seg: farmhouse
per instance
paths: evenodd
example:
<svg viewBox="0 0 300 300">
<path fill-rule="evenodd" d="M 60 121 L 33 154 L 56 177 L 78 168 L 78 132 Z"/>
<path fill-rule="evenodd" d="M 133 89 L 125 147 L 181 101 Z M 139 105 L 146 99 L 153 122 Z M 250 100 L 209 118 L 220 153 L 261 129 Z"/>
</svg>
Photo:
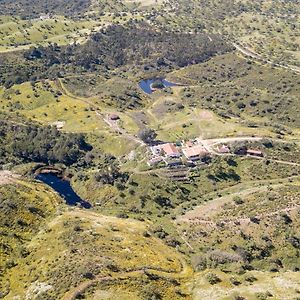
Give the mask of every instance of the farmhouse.
<svg viewBox="0 0 300 300">
<path fill-rule="evenodd" d="M 188 160 L 194 161 L 199 160 L 208 155 L 208 153 L 206 149 L 201 145 L 196 145 L 192 147 L 184 148 L 182 149 L 183 153 Z"/>
<path fill-rule="evenodd" d="M 224 145 L 218 146 L 218 148 L 217 149 L 219 153 L 229 153 L 230 151 L 229 147 L 228 146 L 223 144 Z"/>
<path fill-rule="evenodd" d="M 177 158 L 175 157 L 180 157 L 181 155 L 179 151 L 175 145 L 171 143 L 165 143 L 167 144 L 163 144 L 161 148 L 163 153 L 165 153 L 167 157 L 172 157 Z"/>
<path fill-rule="evenodd" d="M 259 157 L 263 157 L 264 156 L 262 152 L 259 150 L 248 149 L 246 153 L 247 153 L 247 155 Z"/>
<path fill-rule="evenodd" d="M 179 151 L 175 145 L 171 143 L 164 143 L 166 144 L 162 144 L 150 147 L 150 149 L 153 155 L 156 156 L 162 155 L 165 156 L 173 158 L 177 158 L 181 156 L 180 152 Z"/>
</svg>

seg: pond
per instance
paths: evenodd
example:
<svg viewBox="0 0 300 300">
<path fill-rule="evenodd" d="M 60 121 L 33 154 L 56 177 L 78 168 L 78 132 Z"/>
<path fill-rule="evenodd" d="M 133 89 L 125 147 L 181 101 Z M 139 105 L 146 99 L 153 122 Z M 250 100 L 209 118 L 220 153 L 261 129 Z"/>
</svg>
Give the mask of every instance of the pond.
<svg viewBox="0 0 300 300">
<path fill-rule="evenodd" d="M 140 81 L 139 84 L 140 88 L 146 93 L 149 94 L 153 93 L 154 89 L 152 89 L 152 84 L 157 81 L 161 81 L 164 87 L 168 87 L 177 86 L 178 84 L 173 83 L 166 80 L 167 79 L 154 78 L 152 79 L 148 79 Z"/>
<path fill-rule="evenodd" d="M 71 205 L 75 205 L 79 204 L 84 208 L 91 208 L 91 204 L 88 202 L 80 198 L 75 192 L 71 186 L 70 182 L 61 178 L 54 174 L 48 173 L 42 173 L 38 175 L 37 174 L 36 178 L 49 186 L 59 193 L 59 194 L 66 202 L 66 204 Z"/>
</svg>

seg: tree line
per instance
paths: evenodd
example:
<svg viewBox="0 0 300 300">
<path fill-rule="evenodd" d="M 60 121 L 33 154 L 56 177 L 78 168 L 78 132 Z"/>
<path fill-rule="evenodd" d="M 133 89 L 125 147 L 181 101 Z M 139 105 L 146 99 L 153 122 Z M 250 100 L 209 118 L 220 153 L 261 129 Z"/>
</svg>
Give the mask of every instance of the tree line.
<svg viewBox="0 0 300 300">
<path fill-rule="evenodd" d="M 9 123 L 5 121 L 0 121 L 0 164 L 5 164 L 9 162 L 15 163 L 32 162 L 41 162 L 49 164 L 62 163 L 68 166 L 73 164 L 83 157 L 86 153 L 92 149 L 90 145 L 86 143 L 84 136 L 81 134 L 76 134 L 64 133 L 57 130 L 56 127 L 46 126 L 40 126 L 31 124 L 27 126 Z"/>
<path fill-rule="evenodd" d="M 49 14 L 63 15 L 71 17 L 76 16 L 85 12 L 90 8 L 91 2 L 90 0 L 74 0 L 70 1 L 66 0 L 49 0 L 45 1 L 35 0 L 21 0 L 17 1 L 11 0 L 0 0 L 0 10 L 2 15 L 8 15 L 19 16 L 24 19 L 27 19 L 39 17 L 41 15 L 51 13 Z"/>
<path fill-rule="evenodd" d="M 64 46 L 58 46 L 56 43 L 48 46 L 37 46 L 23 52 L 11 54 L 2 54 L 0 57 L 0 66 L 3 71 L 0 77 L 0 82 L 7 87 L 11 86 L 15 83 L 51 78 L 63 77 L 64 73 L 80 73 L 83 71 L 107 71 L 126 66 L 126 67 L 135 68 L 141 71 L 154 70 L 158 70 L 169 71 L 175 68 L 182 67 L 192 64 L 196 64 L 207 60 L 212 56 L 230 51 L 232 48 L 217 35 L 209 36 L 205 33 L 195 33 L 173 32 L 164 29 L 158 30 L 144 22 L 129 22 L 125 25 L 112 25 L 92 35 L 86 43 L 81 45 L 75 44 Z M 14 63 L 18 60 L 18 64 Z"/>
</svg>

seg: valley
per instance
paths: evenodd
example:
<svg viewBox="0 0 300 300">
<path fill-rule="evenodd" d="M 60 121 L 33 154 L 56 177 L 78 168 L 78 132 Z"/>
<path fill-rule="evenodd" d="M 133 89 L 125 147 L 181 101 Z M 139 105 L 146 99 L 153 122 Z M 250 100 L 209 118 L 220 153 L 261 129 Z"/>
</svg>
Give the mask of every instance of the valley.
<svg viewBox="0 0 300 300">
<path fill-rule="evenodd" d="M 0 299 L 147 299 L 183 299 L 250 300 L 275 299 L 297 300 L 300 294 L 300 225 L 300 138 L 299 13 L 298 1 L 193 1 L 179 0 L 157 1 L 92 1 L 38 0 L 20 1 L 17 6 L 10 0 L 0 2 Z"/>
</svg>

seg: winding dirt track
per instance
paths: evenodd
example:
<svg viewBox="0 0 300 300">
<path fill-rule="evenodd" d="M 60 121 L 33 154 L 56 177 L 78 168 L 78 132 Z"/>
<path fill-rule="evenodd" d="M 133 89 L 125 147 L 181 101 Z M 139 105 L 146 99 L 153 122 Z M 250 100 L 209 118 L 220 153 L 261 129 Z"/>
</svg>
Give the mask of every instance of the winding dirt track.
<svg viewBox="0 0 300 300">
<path fill-rule="evenodd" d="M 138 268 L 133 270 L 129 270 L 121 273 L 115 276 L 99 276 L 94 279 L 89 281 L 83 282 L 75 288 L 65 294 L 62 300 L 75 300 L 81 294 L 85 291 L 90 287 L 97 285 L 97 284 L 110 281 L 110 282 L 129 279 L 134 278 L 138 278 L 144 275 L 150 274 L 154 274 L 160 277 L 176 279 L 183 278 L 187 277 L 191 270 L 191 269 L 183 259 L 181 259 L 181 271 L 177 272 L 165 270 L 158 268 L 145 266 L 145 267 Z"/>
<path fill-rule="evenodd" d="M 236 43 L 232 43 L 235 48 L 240 52 L 246 56 L 250 57 L 257 60 L 264 61 L 269 64 L 273 65 L 276 67 L 284 68 L 285 69 L 298 73 L 300 73 L 300 68 L 296 66 L 289 65 L 285 65 L 272 62 L 272 61 L 264 59 L 262 56 L 250 49 L 246 47 L 240 45 Z"/>
<path fill-rule="evenodd" d="M 279 179 L 267 181 L 264 182 L 265 184 L 261 186 L 252 186 L 241 191 L 238 190 L 222 197 L 217 197 L 210 201 L 206 204 L 201 205 L 189 211 L 184 215 L 179 217 L 177 220 L 178 223 L 184 222 L 192 224 L 204 224 L 208 225 L 215 226 L 217 222 L 210 220 L 213 215 L 218 213 L 222 208 L 223 205 L 231 201 L 234 196 L 245 196 L 260 192 L 267 191 L 272 182 L 272 188 L 279 188 L 289 182 L 290 179 L 296 179 L 300 176 L 294 176 L 283 179 Z M 300 205 L 296 203 L 294 203 L 286 208 L 282 208 L 266 214 L 262 214 L 255 216 L 259 218 L 274 216 L 279 213 L 284 212 L 288 212 L 295 209 L 299 209 Z M 243 217 L 239 218 L 231 218 L 224 220 L 218 220 L 224 223 L 229 224 L 237 222 L 247 222 L 251 219 L 248 217 Z M 233 187 L 225 189 L 227 190 L 234 189 L 237 187 L 233 186 Z"/>
<path fill-rule="evenodd" d="M 104 282 L 112 282 L 121 280 L 125 280 L 133 278 L 138 278 L 142 276 L 155 275 L 162 278 L 175 279 L 187 278 L 193 273 L 192 269 L 183 258 L 179 256 L 178 258 L 177 258 L 181 265 L 180 270 L 176 271 L 172 269 L 168 270 L 153 266 L 153 267 L 146 265 L 128 270 L 124 270 L 112 275 L 100 275 L 91 280 L 87 280 L 81 283 L 77 286 L 67 292 L 61 299 L 64 300 L 75 300 L 81 294 L 85 292 L 88 288 Z M 55 225 L 62 220 L 63 216 L 69 216 L 78 217 L 82 219 L 87 218 L 98 221 L 104 222 L 108 222 L 112 219 L 119 219 L 115 217 L 109 217 L 104 215 L 100 215 L 94 212 L 77 209 L 70 211 L 64 213 L 64 215 L 59 215 L 48 224 L 49 229 L 50 228 Z M 135 223 L 139 221 L 132 220 Z"/>
<path fill-rule="evenodd" d="M 110 120 L 108 115 L 107 114 L 103 114 L 94 103 L 84 98 L 76 96 L 69 91 L 67 89 L 64 85 L 61 79 L 57 79 L 56 83 L 58 88 L 60 89 L 60 91 L 69 97 L 76 100 L 81 101 L 89 105 L 94 109 L 96 116 L 100 118 L 102 120 L 114 131 L 121 135 L 125 138 L 136 143 L 141 145 L 145 145 L 145 144 L 142 140 L 135 136 L 130 134 L 125 130 L 119 126 L 118 121 L 116 121 Z"/>
<path fill-rule="evenodd" d="M 74 289 L 66 294 L 62 299 L 65 300 L 73 300 L 75 299 L 87 289 L 99 283 L 117 280 L 123 280 L 140 276 L 144 272 L 140 271 L 133 271 L 131 272 L 123 273 L 116 277 L 102 276 L 104 277 L 98 277 L 92 280 L 88 281 L 82 283 Z"/>
<path fill-rule="evenodd" d="M 65 300 L 75 300 L 81 294 L 90 287 L 97 285 L 97 284 L 110 281 L 111 282 L 119 280 L 125 280 L 133 278 L 138 278 L 151 272 L 155 272 L 155 276 L 156 275 L 163 277 L 174 278 L 179 278 L 184 277 L 186 272 L 183 266 L 182 272 L 176 273 L 165 271 L 157 271 L 157 269 L 149 267 L 145 267 L 138 269 L 134 270 L 121 273 L 120 272 L 117 276 L 111 277 L 113 276 L 100 276 L 95 278 L 95 279 L 88 281 L 82 283 L 71 291 L 66 294 L 62 299 Z"/>
</svg>

